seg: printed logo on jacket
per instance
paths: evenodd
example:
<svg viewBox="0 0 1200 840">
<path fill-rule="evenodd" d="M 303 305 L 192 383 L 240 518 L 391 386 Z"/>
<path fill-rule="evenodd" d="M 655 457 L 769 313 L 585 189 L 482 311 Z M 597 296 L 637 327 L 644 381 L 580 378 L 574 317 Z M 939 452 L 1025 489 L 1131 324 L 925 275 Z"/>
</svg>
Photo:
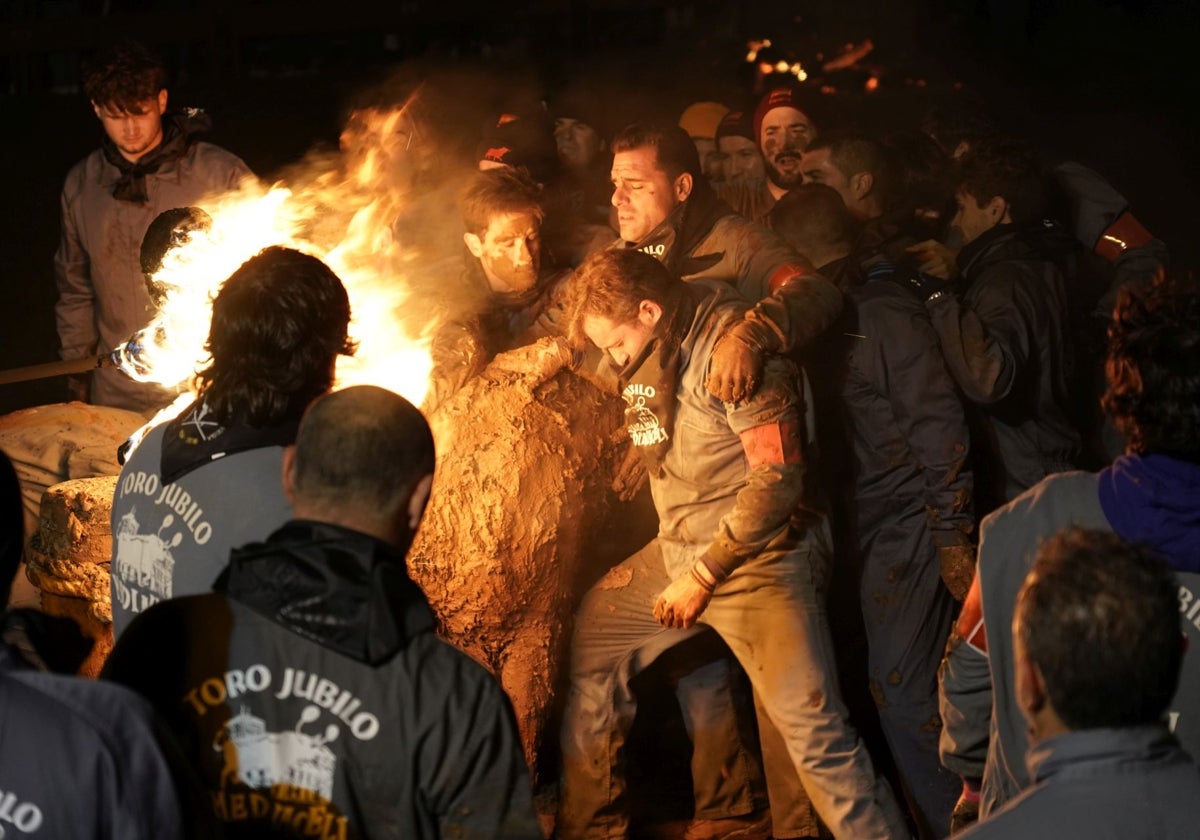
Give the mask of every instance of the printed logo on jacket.
<svg viewBox="0 0 1200 840">
<path fill-rule="evenodd" d="M 18 793 L 7 789 L 0 789 L 0 840 L 8 836 L 10 831 L 15 828 L 17 837 L 35 834 L 43 826 L 43 813 L 39 806 L 30 801 L 22 801 Z"/>
<path fill-rule="evenodd" d="M 136 500 L 130 510 L 119 519 L 115 534 L 115 553 L 112 564 L 113 590 L 121 608 L 131 613 L 140 613 L 153 604 L 171 597 L 175 562 L 174 551 L 186 540 L 191 546 L 203 546 L 212 538 L 213 528 L 205 517 L 204 509 L 177 483 L 162 485 L 157 474 L 136 471 L 123 475 L 116 491 L 116 499 L 124 501 L 128 498 Z"/>
<path fill-rule="evenodd" d="M 325 677 L 288 666 L 279 674 L 262 663 L 243 669 L 235 669 L 192 686 L 182 698 L 183 706 L 201 719 L 236 707 L 238 711 L 218 726 L 210 742 L 219 772 L 207 774 L 214 811 L 223 822 L 253 822 L 291 830 L 301 836 L 329 839 L 347 837 L 347 819 L 333 803 L 338 756 L 329 745 L 341 738 L 371 741 L 381 728 L 377 716 L 362 707 L 362 700 Z M 290 728 L 270 729 L 267 718 L 289 721 Z M 198 731 L 211 732 L 214 720 L 208 720 Z"/>
</svg>

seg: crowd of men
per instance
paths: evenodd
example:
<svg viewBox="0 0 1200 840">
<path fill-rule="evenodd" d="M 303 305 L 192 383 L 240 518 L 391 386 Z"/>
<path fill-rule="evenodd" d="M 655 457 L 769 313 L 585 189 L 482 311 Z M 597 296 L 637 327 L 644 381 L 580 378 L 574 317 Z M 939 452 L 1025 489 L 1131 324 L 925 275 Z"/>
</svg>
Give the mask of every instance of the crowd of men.
<svg viewBox="0 0 1200 840">
<path fill-rule="evenodd" d="M 695 811 L 686 838 L 1029 836 L 1189 837 L 1200 816 L 1199 668 L 1182 654 L 1200 629 L 1200 290 L 1100 175 L 1070 161 L 1051 165 L 973 112 L 932 112 L 921 126 L 874 136 L 838 122 L 809 89 L 780 86 L 739 110 L 704 101 L 676 116 L 600 112 L 596 98 L 553 96 L 544 109 L 489 118 L 474 171 L 457 185 L 462 260 L 443 283 L 456 308 L 436 334 L 428 413 L 451 397 L 498 353 L 548 336 L 571 348 L 572 371 L 625 400 L 629 453 L 620 490 L 633 497 L 645 481 L 659 532 L 582 596 L 571 639 L 554 836 L 569 840 L 630 835 L 624 746 L 639 705 L 634 678 L 690 638 L 715 631 L 730 653 L 688 668 L 675 686 L 694 746 Z M 35 652 L 0 646 L 0 835 L 94 836 L 542 837 L 509 700 L 489 673 L 437 637 L 432 611 L 404 564 L 429 496 L 435 464 L 433 440 L 418 408 L 378 387 L 332 390 L 337 357 L 352 353 L 349 300 L 339 278 L 316 257 L 270 246 L 235 270 L 217 294 L 195 403 L 152 430 L 123 466 L 113 503 L 112 599 L 116 645 L 98 684 L 37 672 Z M 146 276 L 201 197 L 252 175 L 234 155 L 197 139 L 199 114 L 170 112 L 162 67 L 144 48 L 125 44 L 96 61 L 83 86 L 104 129 L 103 146 L 72 170 L 64 186 L 58 320 L 64 358 L 106 351 L 145 326 L 154 290 Z M 145 412 L 166 401 L 107 372 L 73 386 L 78 397 Z M 14 501 L 0 494 L 0 582 L 12 580 L 23 542 Z M 147 574 L 142 555 L 151 542 L 169 547 L 173 563 Z M 65 805 L 59 792 L 69 768 L 79 794 Z"/>
</svg>

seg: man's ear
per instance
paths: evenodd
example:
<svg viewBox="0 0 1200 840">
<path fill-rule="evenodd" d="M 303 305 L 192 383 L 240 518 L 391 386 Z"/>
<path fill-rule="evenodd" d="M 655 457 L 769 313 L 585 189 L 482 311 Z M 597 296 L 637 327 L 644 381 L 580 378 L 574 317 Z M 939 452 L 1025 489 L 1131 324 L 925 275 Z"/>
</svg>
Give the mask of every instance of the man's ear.
<svg viewBox="0 0 1200 840">
<path fill-rule="evenodd" d="M 1027 718 L 1032 720 L 1039 712 L 1043 710 L 1048 701 L 1043 677 L 1037 665 L 1026 656 L 1018 654 L 1015 665 L 1015 694 L 1019 708 Z"/>
<path fill-rule="evenodd" d="M 164 88 L 158 92 L 157 101 L 158 112 L 160 116 L 165 113 L 168 101 L 168 91 Z"/>
<path fill-rule="evenodd" d="M 286 447 L 283 454 L 282 463 L 282 484 L 285 496 L 289 503 L 294 505 L 295 499 L 293 480 L 293 473 L 295 457 L 295 444 Z"/>
<path fill-rule="evenodd" d="M 652 328 L 656 326 L 661 319 L 663 312 L 662 306 L 658 303 L 651 300 L 645 299 L 640 302 L 639 306 L 637 320 L 645 326 Z"/>
<path fill-rule="evenodd" d="M 463 234 L 463 240 L 470 254 L 477 259 L 481 258 L 483 253 L 482 242 L 481 238 L 476 234 L 468 232 Z"/>
<path fill-rule="evenodd" d="M 693 189 L 694 184 L 692 174 L 684 172 L 677 177 L 674 184 L 674 190 L 677 201 L 681 203 L 686 201 Z"/>
<path fill-rule="evenodd" d="M 993 196 L 984 208 L 994 224 L 1009 224 L 1012 220 L 1009 211 L 1010 206 L 1006 199 L 1001 196 Z"/>
<path fill-rule="evenodd" d="M 860 200 L 864 198 L 871 192 L 874 182 L 873 175 L 869 172 L 865 172 L 858 173 L 851 177 L 850 184 L 851 191 L 855 198 Z"/>
<path fill-rule="evenodd" d="M 428 474 L 418 482 L 408 502 L 408 522 L 410 530 L 415 531 L 419 524 L 429 499 L 433 478 L 433 474 Z"/>
<path fill-rule="evenodd" d="M 100 106 L 94 101 L 90 101 L 94 112 L 97 118 L 102 118 L 101 113 Z"/>
</svg>

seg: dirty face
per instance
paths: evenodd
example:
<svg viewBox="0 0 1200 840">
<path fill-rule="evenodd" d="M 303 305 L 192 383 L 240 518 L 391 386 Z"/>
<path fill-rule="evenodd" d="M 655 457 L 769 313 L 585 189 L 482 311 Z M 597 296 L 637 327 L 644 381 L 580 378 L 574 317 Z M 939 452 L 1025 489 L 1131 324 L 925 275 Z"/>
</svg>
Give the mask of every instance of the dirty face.
<svg viewBox="0 0 1200 840">
<path fill-rule="evenodd" d="M 120 110 L 111 105 L 92 103 L 95 114 L 100 120 L 106 133 L 125 159 L 134 162 L 157 147 L 163 140 L 162 119 L 167 103 L 167 90 L 161 90 L 156 97 L 139 102 L 133 110 Z"/>
<path fill-rule="evenodd" d="M 620 236 L 627 242 L 638 242 L 662 223 L 690 192 L 690 176 L 685 173 L 673 180 L 658 165 L 656 147 L 646 146 L 615 153 L 611 173 L 614 191 L 611 201 L 616 210 Z"/>
<path fill-rule="evenodd" d="M 653 337 L 657 319 L 650 320 L 640 311 L 638 318 L 624 323 L 616 323 L 606 317 L 598 316 L 585 316 L 582 323 L 583 330 L 588 339 L 599 349 L 608 354 L 615 366 L 620 369 L 624 368 L 633 360 L 639 357 Z"/>
<path fill-rule="evenodd" d="M 790 190 L 801 182 L 800 155 L 816 135 L 811 122 L 804 113 L 792 107 L 782 106 L 768 111 L 761 124 L 760 133 L 761 149 L 767 176 L 775 185 Z"/>
<path fill-rule="evenodd" d="M 744 180 L 761 178 L 764 174 L 764 164 L 762 156 L 754 142 L 746 137 L 733 135 L 719 138 L 718 149 L 725 162 L 726 177 L 731 180 Z"/>
<path fill-rule="evenodd" d="M 604 144 L 603 140 L 592 126 L 573 118 L 562 117 L 555 120 L 554 133 L 558 156 L 571 169 L 584 169 L 600 154 Z"/>
<path fill-rule="evenodd" d="M 477 237 L 479 252 L 475 254 L 479 259 L 490 288 L 498 294 L 522 294 L 531 290 L 537 285 L 540 266 L 540 223 L 536 216 L 530 213 L 505 213 L 491 217 L 488 227 L 481 237 Z"/>
</svg>

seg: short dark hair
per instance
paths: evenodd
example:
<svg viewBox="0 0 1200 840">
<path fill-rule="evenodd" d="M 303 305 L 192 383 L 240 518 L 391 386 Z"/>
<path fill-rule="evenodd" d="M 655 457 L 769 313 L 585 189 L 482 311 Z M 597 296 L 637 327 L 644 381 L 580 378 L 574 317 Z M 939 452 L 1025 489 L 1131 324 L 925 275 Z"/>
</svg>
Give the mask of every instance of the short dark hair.
<svg viewBox="0 0 1200 840">
<path fill-rule="evenodd" d="M 375 386 L 355 386 L 319 397 L 304 415 L 298 430 L 292 476 L 293 490 L 299 499 L 342 507 L 350 505 L 389 515 L 406 503 L 417 483 L 435 470 L 435 446 L 428 424 L 418 409 L 399 395 Z"/>
<path fill-rule="evenodd" d="M 871 173 L 874 182 L 872 187 L 886 204 L 891 202 L 895 179 L 892 163 L 884 146 L 873 138 L 855 134 L 836 134 L 816 138 L 806 147 L 805 152 L 828 148 L 831 163 L 844 177 L 849 178 L 861 172 Z"/>
<path fill-rule="evenodd" d="M 852 245 L 856 237 L 857 224 L 853 216 L 846 207 L 841 195 L 831 186 L 817 183 L 805 183 L 794 188 L 781 197 L 769 213 L 770 226 L 790 245 L 803 255 L 842 245 Z"/>
<path fill-rule="evenodd" d="M 1027 142 L 1014 138 L 995 137 L 977 139 L 957 162 L 955 172 L 955 185 L 982 206 L 998 196 L 1007 201 L 1013 224 L 1022 225 L 1037 221 L 1045 215 L 1047 204 L 1041 164 L 1037 154 Z"/>
<path fill-rule="evenodd" d="M 525 174 L 516 169 L 508 167 L 499 167 L 474 174 L 460 195 L 459 206 L 465 230 L 480 236 L 486 231 L 493 216 L 514 213 L 527 213 L 534 216 L 540 223 L 544 218 L 544 208 L 542 202 L 542 187 Z"/>
<path fill-rule="evenodd" d="M 964 143 L 969 147 L 979 140 L 996 134 L 996 124 L 988 114 L 981 100 L 960 97 L 956 102 L 944 105 L 935 105 L 927 113 L 922 121 L 921 128 L 928 135 L 949 155 L 953 155 L 960 145 Z"/>
<path fill-rule="evenodd" d="M 581 341 L 583 320 L 588 316 L 606 318 L 616 324 L 628 323 L 637 317 L 640 301 L 651 300 L 667 309 L 672 308 L 684 281 L 673 277 L 657 259 L 634 249 L 613 249 L 594 252 L 586 257 L 571 279 L 568 291 L 566 308 L 570 335 L 575 342 Z"/>
<path fill-rule="evenodd" d="M 1195 279 L 1166 274 L 1121 288 L 1108 332 L 1106 368 L 1107 388 L 1101 403 L 1126 438 L 1129 450 L 1138 454 L 1158 453 L 1200 464 L 1200 286 Z"/>
<path fill-rule="evenodd" d="M 1054 712 L 1073 730 L 1150 724 L 1161 719 L 1177 689 L 1183 655 L 1177 581 L 1167 565 L 1144 547 L 1126 542 L 1112 533 L 1069 528 L 1044 542 L 1018 596 L 1012 629 L 1030 661 L 1039 668 Z"/>
<path fill-rule="evenodd" d="M 685 172 L 700 179 L 702 171 L 698 153 L 694 142 L 684 129 L 676 125 L 661 123 L 634 123 L 620 130 L 613 139 L 611 149 L 614 154 L 652 146 L 656 151 L 657 166 L 673 180 Z"/>
<path fill-rule="evenodd" d="M 259 427 L 273 425 L 291 418 L 298 418 L 309 403 L 332 386 L 336 356 L 353 354 L 355 347 L 348 337 L 350 302 L 342 282 L 320 259 L 289 248 L 272 245 L 246 261 L 224 283 L 213 301 L 210 330 L 206 349 L 212 360 L 199 375 L 199 393 L 218 422 L 227 423 L 240 422 Z"/>
<path fill-rule="evenodd" d="M 143 113 L 146 101 L 155 98 L 166 86 L 166 72 L 163 63 L 146 47 L 134 41 L 126 40 L 117 43 L 98 54 L 87 66 L 83 74 L 83 91 L 90 101 L 101 107 L 109 107 L 128 113 Z"/>
<path fill-rule="evenodd" d="M 20 565 L 24 546 L 24 523 L 23 504 L 19 482 L 13 464 L 4 452 L 0 450 L 0 604 L 7 604 L 12 584 Z"/>
</svg>

